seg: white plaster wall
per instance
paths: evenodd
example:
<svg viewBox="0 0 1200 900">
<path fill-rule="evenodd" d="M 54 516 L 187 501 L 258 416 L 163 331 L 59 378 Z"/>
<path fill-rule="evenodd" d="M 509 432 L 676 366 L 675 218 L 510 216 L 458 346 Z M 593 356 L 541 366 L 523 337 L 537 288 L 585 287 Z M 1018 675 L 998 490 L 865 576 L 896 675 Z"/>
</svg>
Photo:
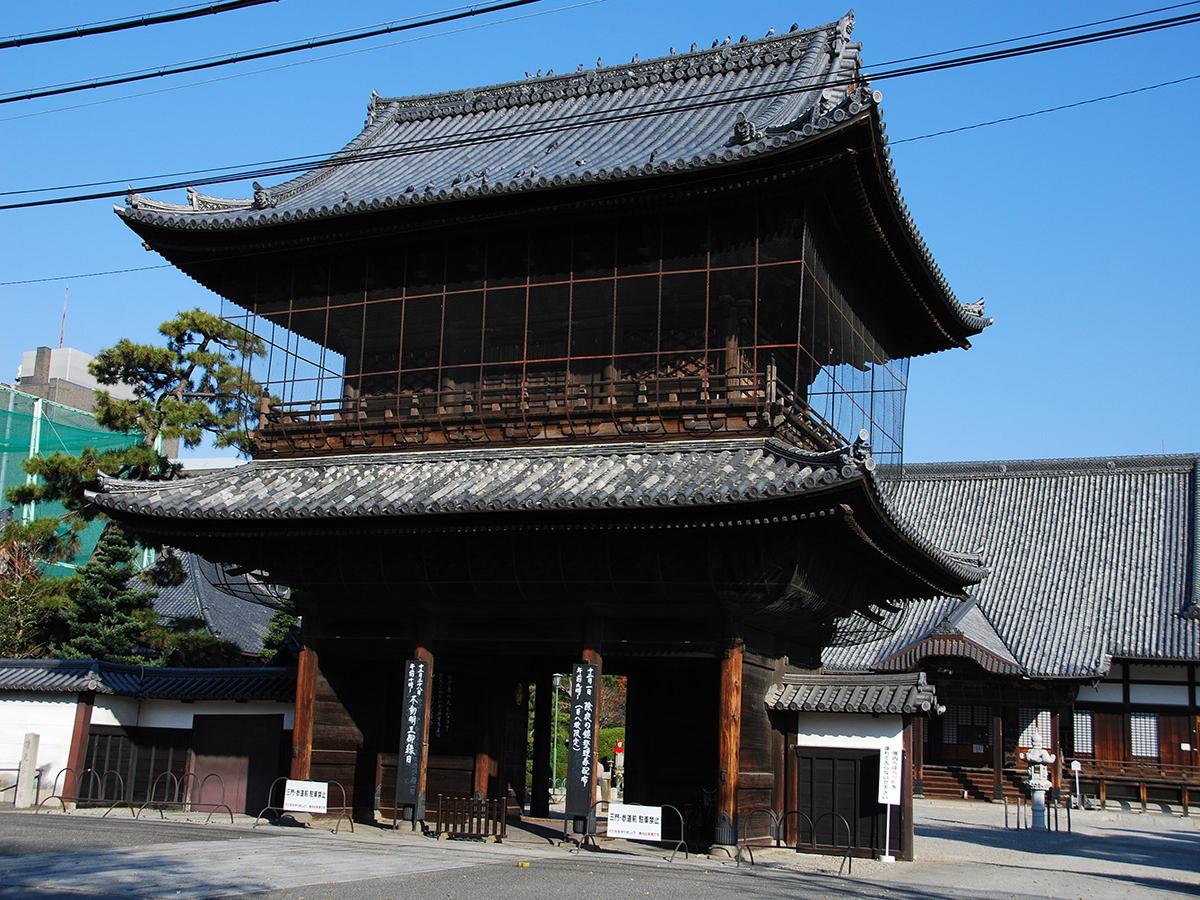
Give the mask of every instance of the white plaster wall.
<svg viewBox="0 0 1200 900">
<path fill-rule="evenodd" d="M 1080 685 L 1077 701 L 1085 703 L 1089 702 L 1106 703 L 1123 703 L 1123 697 L 1122 684 L 1103 682 L 1093 687 L 1089 684 Z"/>
<path fill-rule="evenodd" d="M 1130 684 L 1130 702 L 1134 704 L 1146 704 L 1186 706 L 1188 702 L 1188 690 L 1186 685 L 1158 685 Z"/>
<path fill-rule="evenodd" d="M 187 702 L 167 700 L 137 700 L 133 698 L 97 695 L 91 723 L 98 725 L 114 725 L 190 729 L 195 715 L 284 715 L 284 729 L 292 728 L 294 706 L 291 702 L 253 701 L 242 703 L 230 701 L 203 701 Z"/>
<path fill-rule="evenodd" d="M 903 721 L 901 715 L 873 716 L 861 714 L 801 713 L 799 719 L 797 741 L 798 746 L 850 748 L 855 749 L 881 749 L 888 746 L 903 747 Z"/>
<path fill-rule="evenodd" d="M 25 733 L 39 733 L 38 766 L 41 773 L 41 796 L 47 796 L 54 778 L 67 764 L 78 696 L 73 693 L 32 693 L 0 692 L 0 768 L 16 768 L 20 761 Z M 15 773 L 0 773 L 0 785 L 6 786 L 15 782 Z M 5 799 L 11 801 L 11 792 L 6 792 Z"/>
</svg>

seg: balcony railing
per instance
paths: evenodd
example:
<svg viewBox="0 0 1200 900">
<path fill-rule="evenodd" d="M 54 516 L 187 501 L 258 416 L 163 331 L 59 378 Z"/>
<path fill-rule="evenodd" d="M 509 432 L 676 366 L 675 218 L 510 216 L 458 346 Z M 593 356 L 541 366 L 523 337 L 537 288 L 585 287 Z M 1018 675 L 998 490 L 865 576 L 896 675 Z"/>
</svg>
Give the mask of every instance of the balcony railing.
<svg viewBox="0 0 1200 900">
<path fill-rule="evenodd" d="M 802 402 L 794 399 L 769 365 L 767 372 L 724 375 L 683 375 L 638 379 L 617 379 L 571 383 L 562 378 L 464 386 L 455 385 L 381 395 L 350 396 L 323 400 L 269 404 L 262 413 L 256 435 L 259 456 L 285 456 L 457 445 L 628 439 L 785 431 L 799 444 L 823 451 L 844 444 L 846 439 Z"/>
</svg>

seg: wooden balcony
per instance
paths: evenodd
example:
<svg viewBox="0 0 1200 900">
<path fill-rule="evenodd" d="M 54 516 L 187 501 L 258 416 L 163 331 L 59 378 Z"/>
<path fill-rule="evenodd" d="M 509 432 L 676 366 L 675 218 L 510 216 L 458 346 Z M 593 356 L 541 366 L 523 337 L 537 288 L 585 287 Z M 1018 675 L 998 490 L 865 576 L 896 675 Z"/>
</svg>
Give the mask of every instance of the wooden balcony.
<svg viewBox="0 0 1200 900">
<path fill-rule="evenodd" d="M 770 369 L 765 373 L 725 375 L 686 375 L 642 379 L 601 380 L 573 383 L 557 379 L 489 383 L 314 401 L 270 404 L 262 413 L 256 436 L 256 457 L 279 457 L 479 445 L 509 445 L 541 442 L 646 441 L 669 438 L 784 433 L 795 443 L 818 451 L 844 445 L 846 440 L 802 402 L 794 400 Z"/>
</svg>

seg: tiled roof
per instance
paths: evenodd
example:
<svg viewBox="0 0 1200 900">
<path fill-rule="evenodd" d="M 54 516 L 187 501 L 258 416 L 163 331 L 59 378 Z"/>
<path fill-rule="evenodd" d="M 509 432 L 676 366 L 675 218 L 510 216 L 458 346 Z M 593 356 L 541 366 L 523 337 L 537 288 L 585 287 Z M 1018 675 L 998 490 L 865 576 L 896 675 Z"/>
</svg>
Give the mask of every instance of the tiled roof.
<svg viewBox="0 0 1200 900">
<path fill-rule="evenodd" d="M 294 697 L 295 673 L 293 669 L 258 667 L 236 668 L 162 668 L 110 663 L 93 660 L 34 660 L 0 659 L 0 691 L 67 693 L 89 691 L 101 694 L 131 696 L 149 699 L 200 700 L 290 700 Z"/>
<path fill-rule="evenodd" d="M 1090 678 L 1107 672 L 1113 658 L 1171 661 L 1200 661 L 1200 628 L 1197 574 L 1197 534 L 1200 530 L 1199 456 L 1193 455 L 908 465 L 901 479 L 883 481 L 901 513 L 934 541 L 943 545 L 980 547 L 991 572 L 973 592 L 975 607 L 966 635 L 981 647 L 998 640 L 993 652 L 1008 651 L 1023 673 L 1032 677 Z M 827 649 L 823 660 L 827 668 L 847 671 L 884 668 L 910 644 L 945 636 L 958 604 L 945 600 L 941 607 L 924 601 L 901 619 L 897 633 L 867 644 Z"/>
<path fill-rule="evenodd" d="M 180 584 L 167 587 L 152 587 L 158 593 L 153 602 L 155 610 L 166 620 L 194 619 L 202 622 L 211 634 L 234 643 L 245 653 L 255 655 L 260 653 L 273 611 L 260 604 L 253 603 L 222 590 L 217 586 L 224 578 L 215 565 L 192 553 L 176 551 L 184 570 L 184 579 Z"/>
<path fill-rule="evenodd" d="M 653 179 L 698 170 L 722 169 L 782 152 L 856 123 L 871 122 L 888 197 L 961 332 L 973 335 L 990 323 L 976 304 L 959 305 L 919 234 L 896 185 L 878 108 L 881 98 L 859 74 L 860 44 L 849 39 L 855 22 L 851 13 L 835 23 L 656 58 L 497 85 L 412 97 L 371 99 L 365 129 L 344 148 L 300 177 L 269 189 L 257 186 L 252 199 L 232 200 L 189 192 L 188 204 L 168 203 L 133 194 L 117 212 L 130 222 L 170 229 L 243 229 L 583 185 Z"/>
<path fill-rule="evenodd" d="M 783 711 L 873 714 L 917 714 L 937 711 L 937 701 L 934 686 L 926 682 L 924 672 L 907 674 L 867 675 L 815 675 L 785 674 L 781 683 L 772 686 L 767 692 L 765 703 L 768 710 Z"/>
<path fill-rule="evenodd" d="M 201 477 L 154 483 L 107 480 L 101 493 L 89 494 L 92 503 L 109 512 L 188 522 L 303 521 L 336 519 L 434 516 L 442 518 L 471 514 L 712 508 L 720 506 L 731 515 L 755 515 L 755 504 L 809 494 L 857 482 L 874 498 L 882 516 L 909 547 L 933 561 L 953 582 L 975 584 L 983 573 L 979 560 L 937 548 L 893 511 L 876 486 L 873 458 L 858 445 L 827 453 L 803 451 L 774 439 L 748 438 L 632 444 L 579 445 L 544 448 L 501 448 L 258 461 Z"/>
</svg>

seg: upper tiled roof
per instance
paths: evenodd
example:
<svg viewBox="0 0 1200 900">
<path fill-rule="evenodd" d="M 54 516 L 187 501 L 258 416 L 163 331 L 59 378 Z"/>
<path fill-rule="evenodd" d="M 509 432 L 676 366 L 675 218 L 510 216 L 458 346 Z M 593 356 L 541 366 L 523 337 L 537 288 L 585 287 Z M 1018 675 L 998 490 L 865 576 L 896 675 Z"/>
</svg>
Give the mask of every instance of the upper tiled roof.
<svg viewBox="0 0 1200 900">
<path fill-rule="evenodd" d="M 199 700 L 290 700 L 294 697 L 295 673 L 293 669 L 258 667 L 236 668 L 198 668 L 152 667 L 101 662 L 96 660 L 18 659 L 0 659 L 0 691 L 39 692 L 94 692 L 99 694 L 133 696 L 148 699 Z"/>
<path fill-rule="evenodd" d="M 936 688 L 926 682 L 924 672 L 907 674 L 871 675 L 842 674 L 833 676 L 825 675 L 785 674 L 781 682 L 768 689 L 764 703 L 769 710 L 782 711 L 873 714 L 913 714 L 928 713 L 937 710 Z"/>
<path fill-rule="evenodd" d="M 164 618 L 170 621 L 193 619 L 201 621 L 213 635 L 235 643 L 244 653 L 255 655 L 260 654 L 273 610 L 233 595 L 215 586 L 224 579 L 215 565 L 192 553 L 177 551 L 184 571 L 184 579 L 180 584 L 167 587 L 153 587 L 157 594 L 153 602 L 155 610 Z"/>
<path fill-rule="evenodd" d="M 805 452 L 774 439 L 740 439 L 443 451 L 255 461 L 240 467 L 200 477 L 153 483 L 106 480 L 103 491 L 88 497 L 105 511 L 197 523 L 205 521 L 307 521 L 325 519 L 443 516 L 500 513 L 725 508 L 731 516 L 756 514 L 754 504 L 821 491 L 859 481 L 902 540 L 932 561 L 951 581 L 974 585 L 984 573 L 978 559 L 937 548 L 894 511 L 875 485 L 873 459 L 857 445 L 828 453 Z"/>
<path fill-rule="evenodd" d="M 979 332 L 989 323 L 979 304 L 959 305 L 916 228 L 897 187 L 878 110 L 881 97 L 859 74 L 860 44 L 851 40 L 852 13 L 834 23 L 751 41 L 747 39 L 669 56 L 526 80 L 421 96 L 394 98 L 371 97 L 365 129 L 343 149 L 289 182 L 267 188 L 257 185 L 253 198 L 241 200 L 209 197 L 190 190 L 188 204 L 173 204 L 133 194 L 115 211 L 129 221 L 169 229 L 245 229 L 470 199 L 527 193 L 577 185 L 650 179 L 698 170 L 721 169 L 784 151 L 855 123 L 871 122 L 887 193 L 917 252 L 965 335 Z"/>
<path fill-rule="evenodd" d="M 991 573 L 973 592 L 976 611 L 964 616 L 954 601 L 918 604 L 898 620 L 898 630 L 886 638 L 858 646 L 829 648 L 823 661 L 830 670 L 882 669 L 904 656 L 905 648 L 956 631 L 1000 657 L 1007 653 L 1027 676 L 1089 678 L 1105 673 L 1114 657 L 1165 661 L 1200 660 L 1200 586 L 1197 582 L 1197 534 L 1200 530 L 1200 502 L 1197 497 L 1200 456 L 1181 455 L 1111 458 L 909 465 L 899 480 L 883 479 L 897 508 L 934 541 L 943 545 L 980 547 Z"/>
</svg>

